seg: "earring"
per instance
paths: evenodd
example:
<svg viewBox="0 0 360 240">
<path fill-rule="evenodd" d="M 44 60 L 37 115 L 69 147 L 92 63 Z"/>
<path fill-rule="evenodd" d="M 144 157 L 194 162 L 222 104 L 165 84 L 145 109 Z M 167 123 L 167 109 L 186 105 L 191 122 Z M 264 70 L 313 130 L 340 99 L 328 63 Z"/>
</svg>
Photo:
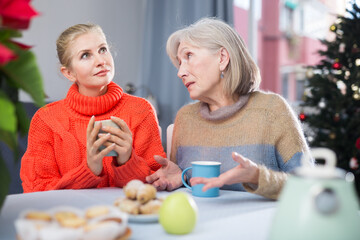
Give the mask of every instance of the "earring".
<svg viewBox="0 0 360 240">
<path fill-rule="evenodd" d="M 224 72 L 221 72 L 220 78 L 223 79 L 224 77 Z"/>
</svg>

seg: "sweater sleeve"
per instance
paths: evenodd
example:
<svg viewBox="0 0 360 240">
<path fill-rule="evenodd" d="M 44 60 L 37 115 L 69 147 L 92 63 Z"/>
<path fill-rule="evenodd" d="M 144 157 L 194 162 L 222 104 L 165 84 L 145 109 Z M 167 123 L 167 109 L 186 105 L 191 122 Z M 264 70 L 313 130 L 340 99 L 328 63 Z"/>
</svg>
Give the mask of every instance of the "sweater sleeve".
<svg viewBox="0 0 360 240">
<path fill-rule="evenodd" d="M 297 167 L 301 165 L 301 158 L 303 154 L 309 150 L 299 121 L 295 114 L 289 105 L 282 98 L 275 101 L 274 105 L 276 108 L 274 112 L 273 119 L 273 123 L 271 128 L 271 134 L 275 141 L 275 146 L 277 151 L 279 155 L 277 160 L 280 170 L 287 172 L 291 171 Z"/>
<path fill-rule="evenodd" d="M 254 186 L 253 184 L 244 183 L 243 185 L 246 191 L 263 196 L 267 198 L 274 199 L 278 199 L 280 193 L 286 181 L 288 176 L 287 174 L 283 172 L 279 172 L 271 170 L 260 164 L 259 169 L 259 184 Z"/>
<path fill-rule="evenodd" d="M 60 159 L 55 157 L 55 135 L 51 127 L 42 120 L 39 114 L 35 114 L 31 122 L 28 138 L 28 144 L 27 149 L 21 161 L 20 175 L 24 192 L 42 191 L 46 190 L 65 189 L 75 189 L 96 187 L 103 178 L 93 174 L 83 160 L 78 166 L 63 174 L 62 173 L 59 164 L 63 166 L 68 164 L 65 157 Z"/>
<path fill-rule="evenodd" d="M 155 113 L 151 107 L 149 107 L 149 112 L 140 123 L 136 127 L 132 129 L 133 133 L 133 147 L 132 154 L 129 160 L 123 165 L 119 166 L 113 162 L 112 166 L 115 176 L 114 180 L 116 186 L 123 187 L 126 183 L 132 179 L 137 179 L 145 181 L 145 177 L 153 173 L 160 168 L 160 164 L 157 163 L 154 159 L 154 155 L 159 155 L 163 157 L 167 157 L 163 149 L 161 141 L 159 128 L 157 120 Z"/>
</svg>

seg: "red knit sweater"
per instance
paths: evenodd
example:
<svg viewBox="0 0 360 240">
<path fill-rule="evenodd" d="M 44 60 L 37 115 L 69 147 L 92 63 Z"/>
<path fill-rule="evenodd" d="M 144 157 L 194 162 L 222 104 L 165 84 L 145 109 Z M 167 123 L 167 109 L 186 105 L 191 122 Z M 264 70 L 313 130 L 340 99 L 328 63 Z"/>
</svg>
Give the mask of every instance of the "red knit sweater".
<svg viewBox="0 0 360 240">
<path fill-rule="evenodd" d="M 153 158 L 154 154 L 166 157 L 161 143 L 156 115 L 151 105 L 144 99 L 123 93 L 122 89 L 116 84 L 111 82 L 105 95 L 97 97 L 89 97 L 79 94 L 77 84 L 72 85 L 65 99 L 48 104 L 37 111 L 32 119 L 29 131 L 28 144 L 27 150 L 22 158 L 20 175 L 24 192 L 28 192 L 61 189 L 71 189 L 113 187 L 122 187 L 132 179 L 139 179 L 145 182 L 145 177 L 157 170 L 160 166 Z M 112 115 L 124 120 L 130 128 L 133 138 L 133 148 L 131 157 L 124 165 L 118 166 L 114 157 L 104 157 L 103 162 L 103 172 L 98 176 L 94 175 L 87 166 L 86 147 L 86 131 L 88 123 L 93 114 L 97 120 L 109 119 Z"/>
</svg>

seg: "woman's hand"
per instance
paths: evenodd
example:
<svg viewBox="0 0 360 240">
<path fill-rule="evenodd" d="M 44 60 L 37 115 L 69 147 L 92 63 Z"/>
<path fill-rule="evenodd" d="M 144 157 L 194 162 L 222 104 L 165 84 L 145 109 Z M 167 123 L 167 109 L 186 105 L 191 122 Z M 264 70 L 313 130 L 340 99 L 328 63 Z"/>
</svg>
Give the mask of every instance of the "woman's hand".
<svg viewBox="0 0 360 240">
<path fill-rule="evenodd" d="M 104 134 L 100 137 L 97 139 L 98 134 L 101 127 L 101 123 L 96 126 L 94 126 L 95 121 L 95 117 L 93 116 L 90 120 L 87 129 L 87 164 L 90 170 L 97 176 L 101 174 L 103 168 L 103 164 L 102 159 L 111 151 L 115 148 L 115 144 L 111 144 L 107 147 L 101 151 L 99 149 L 100 146 L 110 139 L 110 134 Z"/>
<path fill-rule="evenodd" d="M 132 146 L 133 142 L 132 133 L 126 123 L 121 118 L 111 116 L 111 120 L 119 126 L 119 128 L 118 128 L 107 126 L 102 127 L 102 130 L 107 132 L 111 135 L 110 136 L 108 140 L 104 145 L 107 147 L 112 146 L 110 145 L 115 144 L 114 150 L 118 155 L 116 159 L 118 164 L 118 165 L 122 165 L 126 163 L 130 158 L 132 153 Z M 102 136 L 107 134 L 99 134 L 99 136 Z"/>
<path fill-rule="evenodd" d="M 204 184 L 203 191 L 206 191 L 211 188 L 217 187 L 221 187 L 226 184 L 227 185 L 238 183 L 247 183 L 258 184 L 259 174 L 259 169 L 256 163 L 233 151 L 232 156 L 234 160 L 239 163 L 239 165 L 223 173 L 218 177 L 213 178 L 209 178 L 195 177 L 190 179 L 191 185 Z"/>
<path fill-rule="evenodd" d="M 162 164 L 161 168 L 151 175 L 146 177 L 146 181 L 156 187 L 158 191 L 166 190 L 171 191 L 178 188 L 183 185 L 182 184 L 181 177 L 182 172 L 180 168 L 176 164 L 172 162 L 167 159 L 157 155 L 155 155 L 154 158 L 161 166 Z"/>
</svg>

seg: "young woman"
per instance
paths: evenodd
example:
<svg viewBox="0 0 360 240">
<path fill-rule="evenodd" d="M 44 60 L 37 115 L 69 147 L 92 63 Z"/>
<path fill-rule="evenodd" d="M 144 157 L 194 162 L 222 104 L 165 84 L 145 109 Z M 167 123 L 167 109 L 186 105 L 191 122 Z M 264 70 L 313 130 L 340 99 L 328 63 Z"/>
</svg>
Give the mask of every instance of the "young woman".
<svg viewBox="0 0 360 240">
<path fill-rule="evenodd" d="M 144 99 L 126 94 L 117 84 L 112 81 L 114 76 L 114 62 L 105 36 L 102 30 L 98 25 L 86 24 L 78 24 L 67 29 L 58 37 L 57 46 L 58 57 L 61 64 L 61 73 L 68 79 L 74 83 L 70 88 L 65 99 L 48 104 L 37 111 L 31 122 L 28 140 L 28 148 L 22 159 L 20 173 L 24 192 L 40 191 L 58 189 L 71 189 L 113 187 L 122 187 L 132 179 L 139 179 L 145 182 L 145 177 L 157 170 L 161 166 L 152 158 L 156 153 L 165 156 L 160 138 L 156 113 L 150 103 Z M 94 126 L 95 120 L 111 119 L 119 128 L 104 126 L 100 124 Z M 117 156 L 106 156 L 110 151 L 115 151 Z M 98 133 L 101 128 L 106 133 Z M 99 149 L 102 145 L 106 146 L 103 150 Z"/>
</svg>

